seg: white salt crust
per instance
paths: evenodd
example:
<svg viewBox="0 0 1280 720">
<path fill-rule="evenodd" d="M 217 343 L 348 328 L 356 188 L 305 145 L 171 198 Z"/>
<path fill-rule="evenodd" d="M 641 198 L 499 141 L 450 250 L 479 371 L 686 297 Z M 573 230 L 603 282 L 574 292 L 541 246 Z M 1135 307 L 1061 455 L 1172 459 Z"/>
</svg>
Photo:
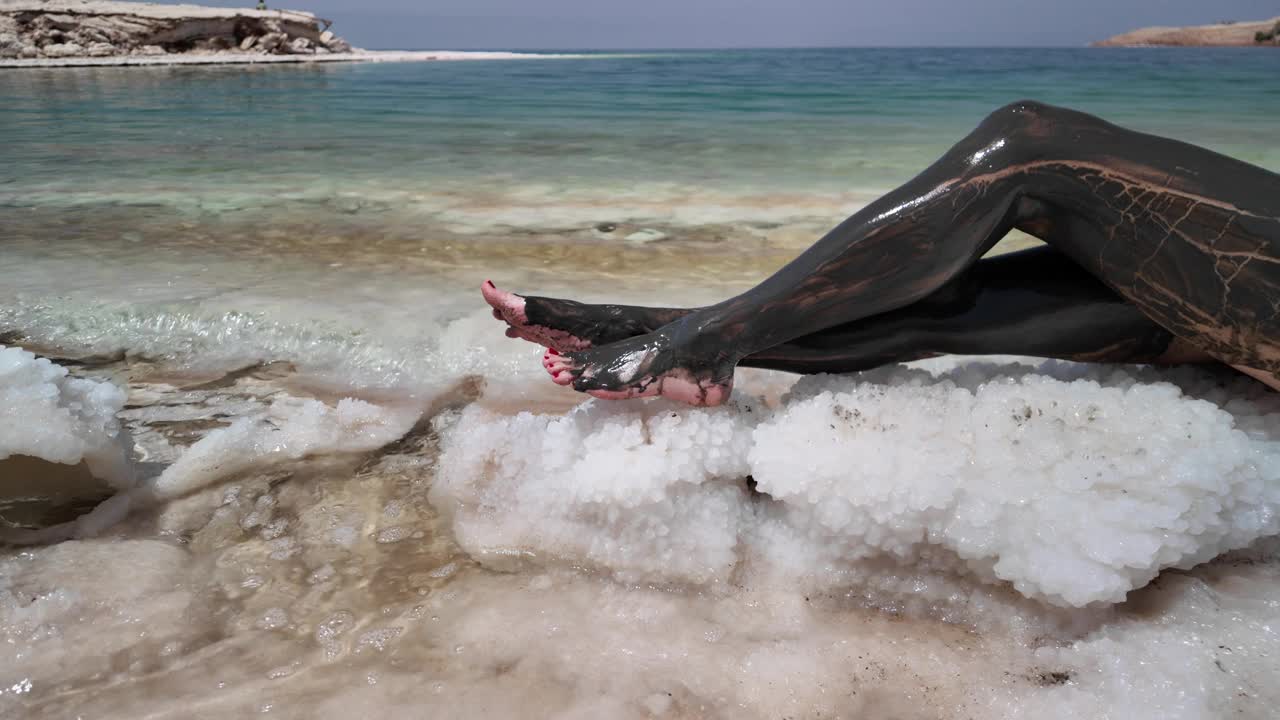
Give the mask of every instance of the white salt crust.
<svg viewBox="0 0 1280 720">
<path fill-rule="evenodd" d="M 491 564 L 509 564 L 512 559 L 595 567 L 630 582 L 705 585 L 740 581 L 821 589 L 866 585 L 874 567 L 922 568 L 1010 585 L 1021 595 L 1062 607 L 1119 602 L 1166 568 L 1187 568 L 1280 531 L 1280 409 L 1273 395 L 1232 396 L 1201 375 L 1181 374 L 1187 391 L 1170 382 L 1142 382 L 1125 371 L 1049 363 L 1036 375 L 1023 366 L 967 366 L 945 373 L 937 380 L 924 370 L 887 369 L 856 378 L 818 377 L 802 379 L 774 410 L 748 398 L 714 409 L 687 409 L 667 403 L 586 403 L 562 417 L 524 413 L 512 416 L 469 407 L 449 433 L 432 502 L 453 512 L 457 539 L 469 553 Z M 753 500 L 743 479 L 749 475 L 764 496 Z"/>
<path fill-rule="evenodd" d="M 128 456 L 132 444 L 115 417 L 125 403 L 125 392 L 110 383 L 67 377 L 67 370 L 21 349 L 0 347 L 0 460 L 16 453 L 72 465 L 83 460 L 94 475 L 110 483 L 119 492 L 73 522 L 32 531 L 9 529 L 2 534 L 5 541 L 23 544 L 52 542 L 69 538 L 92 537 L 127 516 L 133 509 L 183 496 L 248 469 L 259 469 L 318 453 L 352 453 L 373 450 L 397 439 L 410 429 L 422 411 L 417 405 L 382 406 L 351 398 L 340 399 L 336 405 L 280 394 L 267 409 L 237 418 L 229 426 L 209 431 L 157 476 L 139 480 Z"/>
<path fill-rule="evenodd" d="M 1021 511 L 1049 519 L 1052 510 L 1017 504 L 1020 494 L 1071 485 L 1020 457 L 1057 400 L 1073 399 L 1053 440 L 1064 443 L 1069 426 L 1087 449 L 1117 453 L 1130 448 L 1112 434 L 1160 448 L 1155 436 L 1171 438 L 1156 478 L 1193 448 L 1169 418 L 1195 417 L 1223 456 L 1252 447 L 1257 468 L 1274 467 L 1277 399 L 1252 392 L 1249 381 L 1223 387 L 1195 373 L 1135 374 L 1050 364 L 1037 374 L 1017 365 L 962 367 L 932 376 L 899 368 L 852 378 L 804 379 L 780 402 L 781 376 L 744 373 L 739 386 L 769 395 L 771 408 L 752 402 L 707 411 L 654 402 L 589 403 L 562 418 L 472 408 L 448 421 L 436 495 L 467 551 L 487 564 L 527 569 L 519 574 L 482 572 L 449 548 L 420 554 L 451 534 L 424 515 L 410 484 L 400 474 L 240 487 L 174 502 L 119 537 L 72 541 L 0 557 L 0 667 L 18 670 L 0 679 L 0 716 L 69 718 L 89 709 L 105 717 L 248 716 L 347 718 L 360 713 L 383 716 L 619 718 L 685 717 L 1174 718 L 1269 718 L 1280 698 L 1274 682 L 1280 650 L 1277 545 L 1273 539 L 1188 573 L 1169 572 L 1121 605 L 1060 609 L 1021 596 L 1008 581 L 990 582 L 998 562 L 960 558 L 946 523 L 931 537 L 931 502 L 942 500 L 958 514 L 980 502 L 954 488 L 978 471 L 939 459 L 926 424 L 964 439 L 954 446 L 984 462 L 993 522 L 1016 524 Z M 402 433 L 416 413 L 352 402 L 332 407 L 279 395 L 276 407 L 237 410 L 241 423 L 208 433 L 148 486 L 169 498 L 329 446 L 359 448 Z M 1210 492 L 1181 477 L 1164 493 L 1198 500 Z M 1204 513 L 1243 529 L 1246 500 L 1232 500 L 1234 510 Z M 1017 554 L 1003 528 L 979 551 Z M 1226 509 L 1242 482 L 1211 484 Z M 845 456 L 834 432 L 870 439 Z M 391 529 L 420 528 L 426 536 L 381 542 Z M 741 478 L 747 471 L 774 498 L 751 496 Z M 1228 456 L 1222 465 L 1243 479 L 1247 462 Z M 983 418 L 1005 434 L 996 441 L 977 432 Z M 1006 447 L 991 461 L 979 441 Z M 492 385 L 482 404 L 508 401 Z M 1136 518 L 1139 536 L 1156 524 Z M 1069 561 L 1085 551 L 1057 548 Z"/>
<path fill-rule="evenodd" d="M 134 444 L 114 416 L 124 405 L 124 391 L 110 383 L 87 379 L 67 377 L 67 369 L 19 348 L 0 346 L 0 462 L 17 454 L 66 465 L 84 464 L 90 473 L 122 493 L 132 492 L 137 478 L 128 454 Z M 119 517 L 108 508 L 87 513 L 60 530 L 66 537 L 96 532 Z M 2 536 L 7 541 L 37 541 L 35 534 L 6 529 Z M 21 484 L 27 478 L 13 478 Z"/>
<path fill-rule="evenodd" d="M 74 465 L 84 462 L 93 475 L 120 489 L 133 485 L 134 473 L 128 459 L 128 450 L 132 444 L 115 417 L 125 403 L 125 391 L 109 383 L 69 377 L 66 369 L 22 349 L 0 346 L 0 461 L 15 455 L 29 456 L 55 463 Z"/>
</svg>

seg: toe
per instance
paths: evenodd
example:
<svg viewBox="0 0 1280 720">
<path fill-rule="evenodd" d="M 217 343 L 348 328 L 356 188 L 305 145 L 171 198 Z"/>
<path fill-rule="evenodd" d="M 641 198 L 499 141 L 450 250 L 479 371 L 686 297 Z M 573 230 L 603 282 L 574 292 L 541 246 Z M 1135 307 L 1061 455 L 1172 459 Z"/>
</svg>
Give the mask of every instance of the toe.
<svg viewBox="0 0 1280 720">
<path fill-rule="evenodd" d="M 527 320 L 524 313 L 525 299 L 513 293 L 499 289 L 490 281 L 486 281 L 481 287 L 481 291 L 486 301 L 495 311 L 495 316 L 512 324 L 524 324 Z"/>
<path fill-rule="evenodd" d="M 564 356 L 553 350 L 548 350 L 543 357 L 542 363 L 545 370 L 552 376 L 553 382 L 560 385 L 567 385 L 573 382 L 575 375 L 572 368 L 572 363 Z"/>
</svg>

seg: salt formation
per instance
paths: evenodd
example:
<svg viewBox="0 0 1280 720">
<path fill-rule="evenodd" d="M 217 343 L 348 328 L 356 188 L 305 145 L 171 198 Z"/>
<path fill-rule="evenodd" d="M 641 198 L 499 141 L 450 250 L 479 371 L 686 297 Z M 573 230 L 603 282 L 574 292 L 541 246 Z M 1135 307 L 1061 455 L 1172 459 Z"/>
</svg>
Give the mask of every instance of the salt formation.
<svg viewBox="0 0 1280 720">
<path fill-rule="evenodd" d="M 752 511 L 738 479 L 747 474 L 746 456 L 750 448 L 752 406 L 739 404 L 715 409 L 686 409 L 661 401 L 638 407 L 624 403 L 586 403 L 561 419 L 524 413 L 508 418 L 472 406 L 451 435 L 431 497 L 434 505 L 457 509 L 456 536 L 465 549 L 495 565 L 510 558 L 547 556 L 608 569 L 629 580 L 707 583 L 726 580 L 737 562 L 735 546 Z"/>
<path fill-rule="evenodd" d="M 235 420 L 230 426 L 211 431 L 192 446 L 160 475 L 140 490 L 149 499 L 173 499 L 249 468 L 264 468 L 319 452 L 346 453 L 372 450 L 398 439 L 412 426 L 418 415 L 416 407 L 389 408 L 346 397 L 332 407 L 317 400 L 285 397 L 273 402 L 268 411 Z"/>
<path fill-rule="evenodd" d="M 1016 378 L 974 376 L 934 385 L 925 373 L 903 373 L 880 385 L 829 379 L 802 381 L 781 411 L 757 428 L 750 464 L 760 489 L 787 505 L 782 533 L 800 532 L 807 548 L 834 566 L 878 553 L 913 562 L 924 549 L 945 548 L 979 578 L 1007 580 L 1022 594 L 1066 605 L 1119 601 L 1167 567 L 1187 568 L 1280 530 L 1280 432 L 1259 442 L 1237 428 L 1232 414 L 1208 402 L 1187 398 L 1172 383 L 1140 384 L 1123 375 L 1067 383 L 1048 377 L 1021 373 Z M 1244 416 L 1259 412 L 1242 404 L 1233 411 Z M 778 546 L 768 541 L 759 550 L 769 554 Z M 777 564 L 795 567 L 785 556 Z"/>
<path fill-rule="evenodd" d="M 387 408 L 351 398 L 343 399 L 334 407 L 313 399 L 286 397 L 277 400 L 265 411 L 237 419 L 229 426 L 211 431 L 194 444 L 160 474 L 106 500 L 91 512 L 67 526 L 55 526 L 14 538 L 18 542 L 46 542 L 71 536 L 91 536 L 122 519 L 137 508 L 179 498 L 249 469 L 261 470 L 318 453 L 348 453 L 370 451 L 399 438 L 412 426 L 418 415 L 415 408 Z"/>
<path fill-rule="evenodd" d="M 137 479 L 127 456 L 132 443 L 115 418 L 125 403 L 125 392 L 109 383 L 67 377 L 66 369 L 18 348 L 0 348 L 0 462 L 13 455 L 25 455 L 70 465 L 84 461 L 90 471 L 119 492 L 73 522 L 35 530 L 9 529 L 3 536 L 7 542 L 40 543 L 95 535 L 141 506 L 178 498 L 250 468 L 264 468 L 318 453 L 354 453 L 376 449 L 403 436 L 421 413 L 418 405 L 382 406 L 347 397 L 330 406 L 320 401 L 279 394 L 268 408 L 238 418 L 228 426 L 209 431 L 156 477 Z"/>
<path fill-rule="evenodd" d="M 6 474 L 17 471 L 12 468 L 5 469 L 5 460 L 19 455 L 67 465 L 84 464 L 92 475 L 119 490 L 127 490 L 134 485 L 135 476 L 128 454 L 132 444 L 115 417 L 125 403 L 125 392 L 111 383 L 69 377 L 66 369 L 22 349 L 0 346 L 0 467 Z M 39 480 L 31 478 L 33 487 Z"/>
<path fill-rule="evenodd" d="M 57 463 L 74 464 L 84 461 L 95 475 L 114 484 L 127 485 L 133 477 L 126 454 L 127 438 L 114 417 L 125 403 L 125 392 L 111 383 L 69 377 L 66 369 L 22 349 L 0 346 L 0 460 L 16 455 L 26 455 Z"/>
<path fill-rule="evenodd" d="M 454 529 L 463 548 L 489 563 L 519 558 L 601 568 L 627 580 L 704 585 L 727 582 L 741 569 L 752 582 L 828 590 L 884 582 L 909 587 L 920 570 L 1008 583 L 1024 596 L 1064 607 L 1119 602 L 1166 567 L 1187 568 L 1280 530 L 1280 408 L 1274 398 L 1202 400 L 1220 393 L 1212 381 L 1186 374 L 1186 391 L 1168 382 L 1143 383 L 1122 371 L 1050 363 L 1036 375 L 1024 367 L 970 366 L 935 377 L 921 370 L 888 369 L 854 378 L 808 378 L 772 412 L 749 400 L 714 409 L 685 409 L 660 401 L 646 404 L 586 403 L 564 417 L 521 415 L 505 418 L 477 408 L 465 411 L 450 435 L 432 501 L 455 512 Z M 753 502 L 743 480 L 749 474 L 766 497 Z"/>
</svg>

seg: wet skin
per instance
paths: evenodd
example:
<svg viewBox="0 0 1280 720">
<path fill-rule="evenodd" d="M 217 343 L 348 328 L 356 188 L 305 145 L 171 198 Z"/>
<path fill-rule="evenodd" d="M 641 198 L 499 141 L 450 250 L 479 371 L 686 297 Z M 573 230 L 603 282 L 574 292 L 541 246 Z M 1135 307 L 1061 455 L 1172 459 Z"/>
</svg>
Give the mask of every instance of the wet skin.
<svg viewBox="0 0 1280 720">
<path fill-rule="evenodd" d="M 841 328 L 849 342 L 868 341 L 857 321 L 893 324 L 885 314 L 907 308 L 962 280 L 983 254 L 1014 226 L 1040 238 L 1170 336 L 1168 346 L 1251 369 L 1265 380 L 1280 372 L 1280 175 L 1185 143 L 1126 130 L 1082 113 L 1027 101 L 1002 107 L 922 174 L 850 217 L 799 257 L 751 290 L 727 301 L 684 314 L 651 331 L 553 358 L 547 368 L 574 388 L 610 398 L 666 393 L 696 404 L 714 404 L 728 395 L 734 365 L 778 346 L 806 347 L 816 352 L 836 349 L 829 341 L 817 341 L 828 329 Z M 1124 355 L 1101 335 L 1094 343 L 1102 360 Z M 1033 341 L 1019 351 L 1017 338 L 997 338 L 1014 353 L 1045 354 Z M 1053 321 L 1078 326 L 1089 314 L 1067 314 Z M 988 318 L 999 309 L 989 302 L 977 316 Z M 904 311 L 913 316 L 929 313 L 926 306 Z M 668 393 L 663 378 L 677 378 Z M 1011 314 L 1005 324 L 1018 327 Z M 893 357 L 888 352 L 864 357 Z"/>
</svg>

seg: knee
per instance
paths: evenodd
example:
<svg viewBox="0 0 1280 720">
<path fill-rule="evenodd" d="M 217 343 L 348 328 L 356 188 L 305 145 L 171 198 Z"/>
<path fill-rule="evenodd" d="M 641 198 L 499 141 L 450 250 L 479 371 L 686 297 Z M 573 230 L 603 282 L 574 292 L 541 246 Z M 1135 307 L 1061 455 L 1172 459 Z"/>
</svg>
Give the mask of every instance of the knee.
<svg viewBox="0 0 1280 720">
<path fill-rule="evenodd" d="M 996 131 L 1019 135 L 1026 138 L 1046 138 L 1063 129 L 1083 129 L 1108 125 L 1104 121 L 1086 113 L 1029 99 L 1012 102 L 990 113 L 983 122 L 983 126 L 987 126 Z"/>
<path fill-rule="evenodd" d="M 1054 135 L 1054 128 L 1059 127 L 1071 111 L 1034 100 L 1019 100 L 1003 106 L 988 114 L 979 126 L 976 139 L 983 144 L 999 141 L 1004 150 L 1004 161 L 1024 161 L 1034 159 L 1043 153 L 1049 144 L 1048 140 Z"/>
<path fill-rule="evenodd" d="M 1028 99 L 1022 99 L 1007 104 L 992 112 L 988 117 L 1001 117 L 1022 120 L 1039 118 L 1054 114 L 1059 108 L 1050 105 L 1036 100 Z"/>
<path fill-rule="evenodd" d="M 1005 105 L 988 114 L 980 126 L 1005 133 L 1017 132 L 1024 133 L 1043 124 L 1059 114 L 1061 109 L 1035 100 L 1020 100 Z"/>
</svg>

